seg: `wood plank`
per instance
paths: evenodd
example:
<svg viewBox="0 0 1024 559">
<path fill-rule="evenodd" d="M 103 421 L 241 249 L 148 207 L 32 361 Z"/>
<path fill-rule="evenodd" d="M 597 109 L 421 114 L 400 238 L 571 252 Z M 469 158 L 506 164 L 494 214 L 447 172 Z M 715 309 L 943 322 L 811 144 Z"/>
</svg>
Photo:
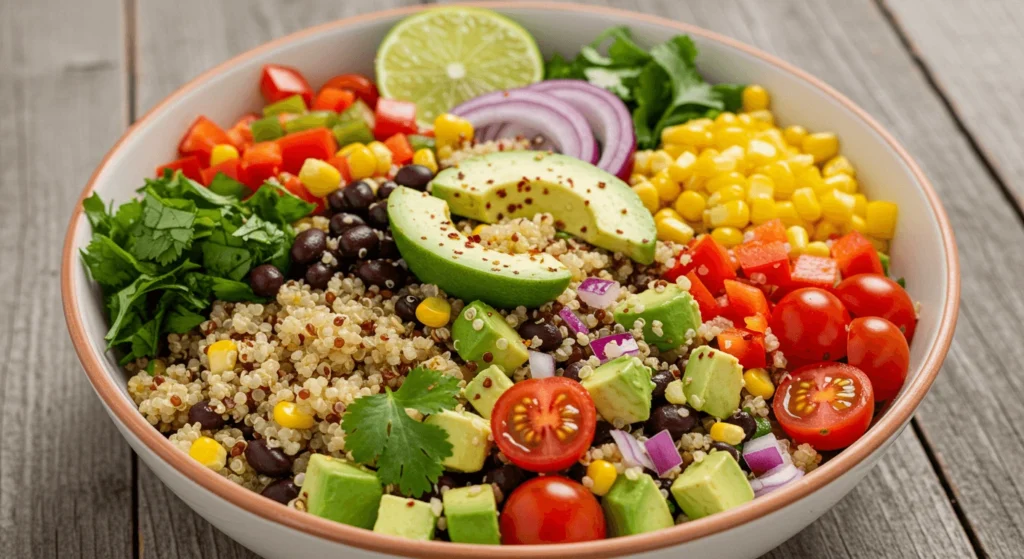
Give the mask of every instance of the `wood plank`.
<svg viewBox="0 0 1024 559">
<path fill-rule="evenodd" d="M 59 294 L 59 275 L 62 241 L 70 212 L 87 177 L 126 126 L 125 78 L 120 3 L 98 0 L 0 2 L 0 201 L 0 305 L 4 310 L 0 325 L 0 476 L 0 556 L 123 557 L 132 554 L 131 454 L 91 390 L 66 334 Z"/>
<path fill-rule="evenodd" d="M 140 2 L 136 19 L 138 47 L 136 97 L 137 114 L 142 114 L 183 84 L 209 67 L 275 38 L 320 23 L 361 13 L 418 3 L 414 0 L 376 0 L 372 2 L 343 2 L 324 0 L 303 0 L 287 2 L 235 0 L 216 2 L 200 0 L 180 0 L 173 2 Z M 149 558 L 169 558 L 211 556 L 221 558 L 245 558 L 256 556 L 214 528 L 178 499 L 140 461 L 139 466 L 139 536 L 142 541 L 142 556 Z"/>
</svg>

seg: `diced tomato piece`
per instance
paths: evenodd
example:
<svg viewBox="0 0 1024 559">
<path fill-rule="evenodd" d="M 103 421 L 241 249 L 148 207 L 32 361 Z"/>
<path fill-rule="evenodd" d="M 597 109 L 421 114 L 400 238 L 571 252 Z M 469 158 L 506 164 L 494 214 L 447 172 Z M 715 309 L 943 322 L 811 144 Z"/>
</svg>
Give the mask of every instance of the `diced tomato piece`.
<svg viewBox="0 0 1024 559">
<path fill-rule="evenodd" d="M 727 251 L 709 235 L 704 235 L 682 250 L 677 258 L 681 259 L 683 255 L 688 255 L 690 259 L 688 263 L 677 262 L 676 266 L 665 273 L 665 278 L 669 281 L 674 281 L 677 277 L 687 274 L 691 271 L 695 271 L 697 275 L 712 294 L 722 293 L 725 279 L 736 279 L 736 274 Z"/>
<path fill-rule="evenodd" d="M 278 177 L 283 186 L 292 194 L 307 202 L 314 204 L 317 206 L 313 213 L 321 213 L 325 208 L 324 200 L 315 196 L 303 185 L 301 181 L 296 175 L 282 171 Z"/>
<path fill-rule="evenodd" d="M 400 133 L 409 134 L 415 134 L 418 129 L 416 121 L 416 105 L 411 102 L 392 99 L 381 99 L 376 103 L 374 136 L 380 140 Z"/>
<path fill-rule="evenodd" d="M 394 164 L 402 165 L 412 160 L 414 152 L 408 139 L 405 134 L 399 133 L 388 138 L 384 143 L 392 153 L 392 160 Z"/>
<path fill-rule="evenodd" d="M 209 186 L 213 180 L 220 172 L 233 179 L 241 181 L 241 163 L 239 159 L 234 159 L 222 162 L 217 165 L 202 170 L 202 182 L 205 186 Z"/>
<path fill-rule="evenodd" d="M 245 178 L 244 183 L 254 190 L 258 189 L 267 179 L 277 175 L 282 165 L 282 149 L 276 142 L 259 142 L 249 147 L 242 156 L 241 169 Z"/>
<path fill-rule="evenodd" d="M 263 67 L 260 83 L 261 93 L 268 104 L 273 103 L 294 95 L 301 95 L 307 107 L 312 103 L 313 93 L 309 84 L 298 70 L 284 66 L 269 64 Z"/>
<path fill-rule="evenodd" d="M 774 241 L 767 242 L 753 241 L 735 247 L 734 252 L 745 275 L 755 283 L 765 285 L 784 286 L 789 283 L 791 273 L 787 246 L 784 242 Z"/>
<path fill-rule="evenodd" d="M 197 156 L 192 155 L 161 165 L 156 168 L 156 177 L 162 177 L 165 170 L 181 171 L 184 176 L 196 181 L 202 181 L 202 168 L 199 160 Z"/>
<path fill-rule="evenodd" d="M 330 87 L 325 87 L 320 90 L 315 99 L 312 106 L 312 110 L 326 110 L 338 112 L 340 113 L 352 105 L 355 99 L 355 95 L 352 91 Z"/>
<path fill-rule="evenodd" d="M 801 255 L 794 261 L 791 277 L 791 288 L 796 289 L 804 287 L 817 287 L 830 290 L 835 286 L 839 279 L 837 261 L 831 258 L 807 255 Z"/>
<path fill-rule="evenodd" d="M 744 318 L 760 314 L 766 316 L 771 313 L 767 299 L 762 291 L 756 287 L 733 280 L 725 280 L 724 287 L 729 303 L 729 317 L 735 324 L 742 324 Z"/>
<path fill-rule="evenodd" d="M 204 116 L 199 116 L 189 128 L 180 141 L 178 149 L 182 156 L 194 155 L 198 158 L 201 165 L 205 167 L 209 164 L 210 154 L 215 146 L 219 144 L 233 144 L 229 135 L 215 123 Z"/>
<path fill-rule="evenodd" d="M 748 316 L 743 319 L 747 329 L 756 332 L 765 333 L 768 327 L 768 322 L 765 315 L 757 314 L 758 315 Z"/>
<path fill-rule="evenodd" d="M 341 156 L 333 156 L 326 162 L 338 170 L 342 176 L 343 180 L 343 185 L 352 180 L 351 172 L 348 163 L 347 157 Z"/>
<path fill-rule="evenodd" d="M 379 97 L 378 89 L 372 80 L 360 74 L 345 74 L 333 77 L 325 83 L 324 88 L 332 88 L 352 91 L 355 96 L 360 99 L 372 109 L 376 107 Z"/>
<path fill-rule="evenodd" d="M 787 242 L 786 229 L 784 225 L 780 219 L 774 219 L 753 227 L 751 231 L 752 236 L 749 242 Z"/>
<path fill-rule="evenodd" d="M 281 149 L 283 161 L 281 171 L 297 174 L 301 168 L 306 159 L 312 158 L 326 161 L 336 154 L 338 148 L 334 137 L 331 131 L 324 128 L 317 128 L 286 135 L 276 140 Z"/>
<path fill-rule="evenodd" d="M 720 315 L 721 311 L 715 298 L 703 283 L 697 276 L 695 272 L 691 271 L 685 275 L 690 280 L 691 284 L 689 291 L 691 295 L 697 303 L 701 314 L 701 321 L 707 321 Z"/>
<path fill-rule="evenodd" d="M 762 368 L 766 366 L 765 335 L 759 332 L 738 328 L 731 328 L 724 331 L 717 336 L 719 349 L 737 358 L 741 366 L 747 369 L 752 368 Z"/>
<path fill-rule="evenodd" d="M 833 242 L 832 247 L 832 256 L 836 259 L 840 271 L 844 277 L 850 277 L 861 273 L 883 274 L 883 269 L 877 252 L 869 240 L 859 232 L 853 231 Z"/>
<path fill-rule="evenodd" d="M 250 125 L 252 121 L 256 120 L 260 117 L 254 114 L 249 114 L 238 120 L 233 127 L 226 132 L 232 144 L 242 153 L 254 142 Z"/>
</svg>

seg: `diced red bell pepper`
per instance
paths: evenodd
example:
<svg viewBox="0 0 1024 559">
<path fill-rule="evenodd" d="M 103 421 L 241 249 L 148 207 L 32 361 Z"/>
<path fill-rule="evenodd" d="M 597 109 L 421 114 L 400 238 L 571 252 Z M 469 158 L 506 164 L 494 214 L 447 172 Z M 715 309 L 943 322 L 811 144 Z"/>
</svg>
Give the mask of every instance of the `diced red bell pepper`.
<svg viewBox="0 0 1024 559">
<path fill-rule="evenodd" d="M 186 156 L 193 155 L 197 157 L 202 167 L 209 166 L 210 155 L 214 147 L 219 144 L 233 144 L 229 135 L 215 123 L 204 116 L 199 116 L 193 123 L 182 138 L 178 148 L 181 155 Z"/>
<path fill-rule="evenodd" d="M 730 328 L 717 335 L 719 349 L 737 358 L 741 366 L 746 369 L 753 368 L 762 368 L 766 366 L 765 336 L 761 333 L 739 328 Z"/>
<path fill-rule="evenodd" d="M 724 279 L 736 279 L 736 273 L 727 251 L 709 235 L 703 235 L 681 251 L 677 259 L 682 260 L 684 256 L 690 256 L 690 261 L 684 264 L 680 261 L 671 269 L 665 273 L 665 278 L 669 281 L 674 281 L 677 277 L 687 274 L 691 271 L 695 271 L 697 276 L 712 294 L 721 293 L 724 287 Z"/>
<path fill-rule="evenodd" d="M 351 106 L 355 99 L 355 94 L 351 91 L 329 87 L 325 87 L 319 91 L 312 105 L 312 110 L 325 110 L 338 112 L 342 112 L 350 106 Z"/>
<path fill-rule="evenodd" d="M 723 283 L 729 303 L 728 316 L 735 324 L 743 324 L 745 318 L 759 314 L 767 317 L 770 313 L 769 304 L 763 292 L 756 287 L 733 280 L 727 280 Z"/>
<path fill-rule="evenodd" d="M 415 134 L 418 130 L 416 119 L 416 106 L 413 102 L 382 98 L 376 103 L 374 136 L 381 140 L 400 133 L 409 134 Z"/>
<path fill-rule="evenodd" d="M 341 156 L 333 156 L 327 160 L 327 163 L 334 167 L 339 171 L 343 178 L 342 185 L 346 184 L 352 180 L 351 172 L 348 163 L 347 157 Z"/>
<path fill-rule="evenodd" d="M 254 142 L 250 125 L 252 121 L 256 120 L 260 117 L 254 114 L 249 114 L 238 120 L 227 132 L 232 144 L 242 153 Z"/>
<path fill-rule="evenodd" d="M 242 156 L 241 167 L 245 184 L 254 190 L 258 189 L 266 180 L 277 175 L 280 170 L 283 161 L 281 147 L 275 142 L 260 142 L 250 146 Z"/>
<path fill-rule="evenodd" d="M 324 128 L 315 128 L 280 137 L 276 141 L 281 149 L 283 161 L 281 171 L 297 174 L 301 168 L 306 159 L 312 158 L 327 161 L 338 151 L 336 141 L 331 131 Z"/>
<path fill-rule="evenodd" d="M 162 165 L 156 168 L 156 177 L 162 177 L 165 170 L 169 169 L 173 171 L 181 171 L 184 176 L 196 181 L 202 181 L 202 168 L 198 156 L 191 155 Z"/>
<path fill-rule="evenodd" d="M 715 298 L 693 271 L 686 274 L 691 283 L 689 291 L 691 295 L 697 303 L 700 311 L 702 321 L 707 321 L 720 315 L 721 311 Z"/>
<path fill-rule="evenodd" d="M 778 286 L 785 286 L 789 283 L 791 273 L 787 246 L 784 242 L 776 241 L 765 242 L 759 241 L 753 241 L 739 245 L 734 248 L 734 253 L 742 268 L 745 275 L 755 284 Z"/>
<path fill-rule="evenodd" d="M 754 227 L 751 231 L 752 236 L 749 242 L 772 242 L 776 241 L 781 242 L 787 242 L 786 229 L 784 225 L 780 219 L 773 219 Z"/>
<path fill-rule="evenodd" d="M 378 89 L 372 80 L 360 74 L 345 74 L 333 77 L 325 83 L 324 88 L 332 88 L 352 91 L 356 97 L 360 99 L 372 109 L 376 107 L 379 97 Z"/>
<path fill-rule="evenodd" d="M 747 329 L 755 332 L 766 333 L 768 326 L 768 322 L 765 315 L 757 314 L 758 315 L 748 316 L 743 319 Z"/>
<path fill-rule="evenodd" d="M 839 280 L 837 261 L 832 258 L 808 255 L 800 255 L 794 262 L 792 271 L 790 288 L 794 290 L 805 287 L 816 287 L 826 289 L 832 289 Z"/>
<path fill-rule="evenodd" d="M 413 149 L 405 134 L 399 133 L 387 138 L 384 143 L 392 153 L 392 162 L 398 165 L 402 165 L 412 160 L 414 153 Z"/>
<path fill-rule="evenodd" d="M 861 273 L 883 274 L 883 269 L 877 251 L 867 238 L 857 231 L 853 231 L 832 242 L 832 256 L 836 259 L 840 271 L 844 277 L 850 277 Z"/>
<path fill-rule="evenodd" d="M 261 93 L 268 104 L 273 103 L 294 95 L 301 95 L 307 107 L 312 103 L 313 92 L 309 84 L 299 71 L 293 68 L 279 65 L 269 64 L 263 67 L 260 83 Z"/>
<path fill-rule="evenodd" d="M 241 173 L 241 160 L 236 158 L 218 164 L 202 170 L 202 182 L 205 186 L 209 186 L 215 177 L 220 173 L 222 173 L 235 180 L 245 182 L 240 179 Z"/>
<path fill-rule="evenodd" d="M 325 208 L 324 200 L 315 196 L 304 186 L 299 178 L 292 173 L 282 172 L 278 177 L 283 186 L 292 194 L 305 201 L 317 205 L 313 213 L 320 214 Z"/>
</svg>

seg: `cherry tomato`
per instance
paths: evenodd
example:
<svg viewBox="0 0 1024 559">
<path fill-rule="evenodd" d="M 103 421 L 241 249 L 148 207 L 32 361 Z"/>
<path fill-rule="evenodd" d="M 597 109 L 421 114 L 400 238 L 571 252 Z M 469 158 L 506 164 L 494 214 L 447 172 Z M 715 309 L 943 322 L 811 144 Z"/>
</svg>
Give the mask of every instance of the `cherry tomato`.
<svg viewBox="0 0 1024 559">
<path fill-rule="evenodd" d="M 531 479 L 514 490 L 506 502 L 500 518 L 500 526 L 503 545 L 523 545 L 580 542 L 605 539 L 606 531 L 603 510 L 595 497 L 579 483 L 560 476 L 545 476 Z"/>
<path fill-rule="evenodd" d="M 311 105 L 313 96 L 312 89 L 306 80 L 298 70 L 289 67 L 271 64 L 267 64 L 263 68 L 260 84 L 261 92 L 267 103 L 273 103 L 295 95 L 301 95 L 307 107 Z"/>
<path fill-rule="evenodd" d="M 837 297 L 820 288 L 803 288 L 794 291 L 783 297 L 773 310 L 770 321 L 771 332 L 779 339 L 780 349 L 793 366 L 798 366 L 819 361 L 839 360 L 846 355 L 847 334 L 846 327 L 850 321 L 850 315 Z"/>
<path fill-rule="evenodd" d="M 376 107 L 379 96 L 378 90 L 374 83 L 368 78 L 359 74 L 343 74 L 330 79 L 324 84 L 324 88 L 333 88 L 353 91 L 356 97 L 362 100 L 372 109 Z"/>
<path fill-rule="evenodd" d="M 794 372 L 778 386 L 773 402 L 773 407 L 776 417 L 784 431 L 798 444 L 808 443 L 820 450 L 838 450 L 850 445 L 866 432 L 872 420 L 875 400 L 871 382 L 866 374 L 854 366 L 832 362 L 823 362 L 804 367 Z"/>
<path fill-rule="evenodd" d="M 883 318 L 875 317 L 863 317 L 852 320 L 849 330 L 847 356 L 849 364 L 862 370 L 870 379 L 877 401 L 886 401 L 896 396 L 905 381 L 909 365 L 909 345 L 903 334 L 895 324 Z"/>
<path fill-rule="evenodd" d="M 491 418 L 491 426 L 497 446 L 516 466 L 535 472 L 552 472 L 568 468 L 577 461 L 590 446 L 596 428 L 596 410 L 590 395 L 578 382 L 560 376 L 540 379 L 530 379 L 515 384 L 497 400 Z"/>
<path fill-rule="evenodd" d="M 917 320 L 914 304 L 905 290 L 896 282 L 883 275 L 877 274 L 861 274 L 844 279 L 833 291 L 854 317 L 875 316 L 887 319 L 898 327 L 904 334 L 908 342 L 912 340 Z"/>
</svg>

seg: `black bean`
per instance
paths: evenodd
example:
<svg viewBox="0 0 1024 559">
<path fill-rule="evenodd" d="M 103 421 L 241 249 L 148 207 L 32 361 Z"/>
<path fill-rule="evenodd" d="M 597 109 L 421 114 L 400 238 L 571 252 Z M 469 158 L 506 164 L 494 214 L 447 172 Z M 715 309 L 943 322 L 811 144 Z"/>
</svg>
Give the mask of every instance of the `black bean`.
<svg viewBox="0 0 1024 559">
<path fill-rule="evenodd" d="M 733 446 L 723 442 L 716 441 L 711 444 L 711 450 L 717 450 L 727 452 L 732 455 L 734 459 L 742 464 L 740 461 L 740 454 L 738 450 Z"/>
<path fill-rule="evenodd" d="M 346 212 L 350 210 L 348 202 L 343 193 L 344 188 L 331 192 L 327 197 L 327 204 L 330 209 L 335 212 Z"/>
<path fill-rule="evenodd" d="M 356 270 L 357 276 L 365 283 L 369 285 L 375 285 L 382 288 L 395 289 L 402 287 L 407 279 L 407 271 L 396 263 L 385 260 L 379 259 L 377 260 L 369 260 L 360 262 Z"/>
<path fill-rule="evenodd" d="M 562 377 L 567 378 L 580 382 L 581 380 L 579 375 L 580 371 L 587 363 L 583 361 L 577 361 L 566 365 Z"/>
<path fill-rule="evenodd" d="M 358 181 L 347 186 L 341 189 L 350 210 L 357 213 L 364 213 L 376 199 L 373 189 L 366 181 Z"/>
<path fill-rule="evenodd" d="M 254 440 L 255 431 L 253 427 L 244 423 L 239 423 L 234 425 L 235 428 L 239 429 L 242 433 L 245 440 L 249 441 Z"/>
<path fill-rule="evenodd" d="M 648 470 L 647 472 L 653 478 L 660 489 L 670 492 L 672 484 L 674 480 L 660 477 L 657 472 L 653 472 Z"/>
<path fill-rule="evenodd" d="M 273 477 L 279 477 L 288 473 L 291 471 L 291 459 L 279 448 L 270 448 L 267 444 L 265 439 L 258 439 L 248 442 L 244 453 L 247 461 L 257 473 Z"/>
<path fill-rule="evenodd" d="M 558 327 L 550 322 L 542 320 L 529 320 L 519 327 L 518 333 L 525 340 L 532 340 L 535 336 L 541 340 L 541 345 L 537 347 L 531 347 L 534 351 L 551 352 L 558 348 L 562 343 L 563 337 Z"/>
<path fill-rule="evenodd" d="M 583 465 L 578 462 L 576 462 L 565 471 L 564 476 L 579 481 L 586 475 L 587 471 L 587 467 Z"/>
<path fill-rule="evenodd" d="M 284 274 L 278 268 L 271 264 L 264 264 L 253 268 L 250 272 L 250 286 L 255 294 L 261 297 L 275 297 L 285 280 Z"/>
<path fill-rule="evenodd" d="M 665 392 L 667 385 L 676 379 L 670 371 L 665 370 L 663 371 L 659 371 L 652 375 L 652 382 L 656 383 L 652 395 L 654 400 L 660 400 L 664 399 Z"/>
<path fill-rule="evenodd" d="M 329 224 L 330 233 L 334 236 L 339 236 L 347 230 L 356 226 L 365 224 L 363 218 L 355 214 L 342 212 L 344 213 L 338 213 L 331 217 Z"/>
<path fill-rule="evenodd" d="M 483 482 L 497 484 L 504 496 L 510 495 L 512 491 L 527 479 L 527 474 L 520 468 L 511 464 L 506 464 L 486 472 Z"/>
<path fill-rule="evenodd" d="M 389 221 L 387 207 L 387 202 L 374 202 L 369 208 L 367 212 L 368 222 L 370 225 L 378 229 L 386 229 L 389 225 Z"/>
<path fill-rule="evenodd" d="M 685 406 L 681 406 L 672 404 L 666 404 L 653 409 L 650 417 L 645 424 L 646 431 L 651 435 L 657 434 L 663 430 L 668 430 L 673 439 L 677 439 L 695 427 L 697 423 L 697 413 Z M 689 413 L 685 417 L 679 414 L 679 410 L 685 408 Z"/>
<path fill-rule="evenodd" d="M 270 499 L 286 505 L 291 501 L 299 496 L 299 489 L 291 478 L 286 478 L 274 482 L 265 487 L 261 494 Z"/>
<path fill-rule="evenodd" d="M 329 281 L 333 276 L 335 272 L 333 268 L 322 262 L 315 262 L 307 268 L 304 278 L 307 284 L 314 289 L 325 289 Z"/>
<path fill-rule="evenodd" d="M 417 322 L 416 314 L 416 309 L 421 302 L 420 298 L 411 294 L 400 298 L 395 305 L 395 312 L 403 321 L 410 322 L 408 321 Z"/>
<path fill-rule="evenodd" d="M 425 166 L 412 164 L 414 165 L 407 165 L 399 169 L 395 175 L 394 180 L 397 184 L 418 190 L 423 191 L 434 176 L 433 172 Z"/>
<path fill-rule="evenodd" d="M 378 235 L 372 228 L 366 225 L 358 225 L 345 231 L 339 238 L 339 249 L 344 256 L 349 259 L 358 259 L 362 260 L 375 258 L 379 252 L 380 242 Z"/>
<path fill-rule="evenodd" d="M 320 229 L 312 228 L 298 234 L 293 244 L 290 252 L 291 258 L 294 262 L 301 264 L 309 264 L 320 259 L 326 247 L 326 234 Z"/>
<path fill-rule="evenodd" d="M 573 344 L 570 355 L 566 361 L 567 364 L 571 364 L 589 358 L 589 353 L 588 349 L 583 348 L 577 344 Z"/>
<path fill-rule="evenodd" d="M 195 404 L 189 409 L 188 416 L 188 422 L 191 424 L 198 422 L 203 430 L 215 430 L 220 428 L 224 425 L 225 421 L 222 415 L 216 413 L 209 405 L 209 400 L 204 400 Z"/>
<path fill-rule="evenodd" d="M 397 245 L 390 231 L 385 231 L 380 240 L 380 257 L 388 259 L 398 259 L 400 256 Z"/>
<path fill-rule="evenodd" d="M 757 427 L 757 423 L 750 414 L 741 410 L 735 413 L 724 421 L 741 427 L 744 432 L 744 440 L 750 439 L 756 431 Z"/>
<path fill-rule="evenodd" d="M 459 483 L 457 479 L 449 474 L 442 474 L 438 479 L 436 483 L 438 489 L 438 493 L 442 493 L 443 488 L 453 489 L 459 487 Z"/>
<path fill-rule="evenodd" d="M 607 422 L 603 421 L 597 421 L 595 429 L 594 440 L 593 438 L 592 446 L 606 444 L 613 441 L 610 431 L 614 430 L 614 426 Z"/>
<path fill-rule="evenodd" d="M 377 197 L 382 200 L 386 200 L 398 185 L 393 181 L 389 180 L 382 183 L 378 186 L 377 193 Z"/>
</svg>

